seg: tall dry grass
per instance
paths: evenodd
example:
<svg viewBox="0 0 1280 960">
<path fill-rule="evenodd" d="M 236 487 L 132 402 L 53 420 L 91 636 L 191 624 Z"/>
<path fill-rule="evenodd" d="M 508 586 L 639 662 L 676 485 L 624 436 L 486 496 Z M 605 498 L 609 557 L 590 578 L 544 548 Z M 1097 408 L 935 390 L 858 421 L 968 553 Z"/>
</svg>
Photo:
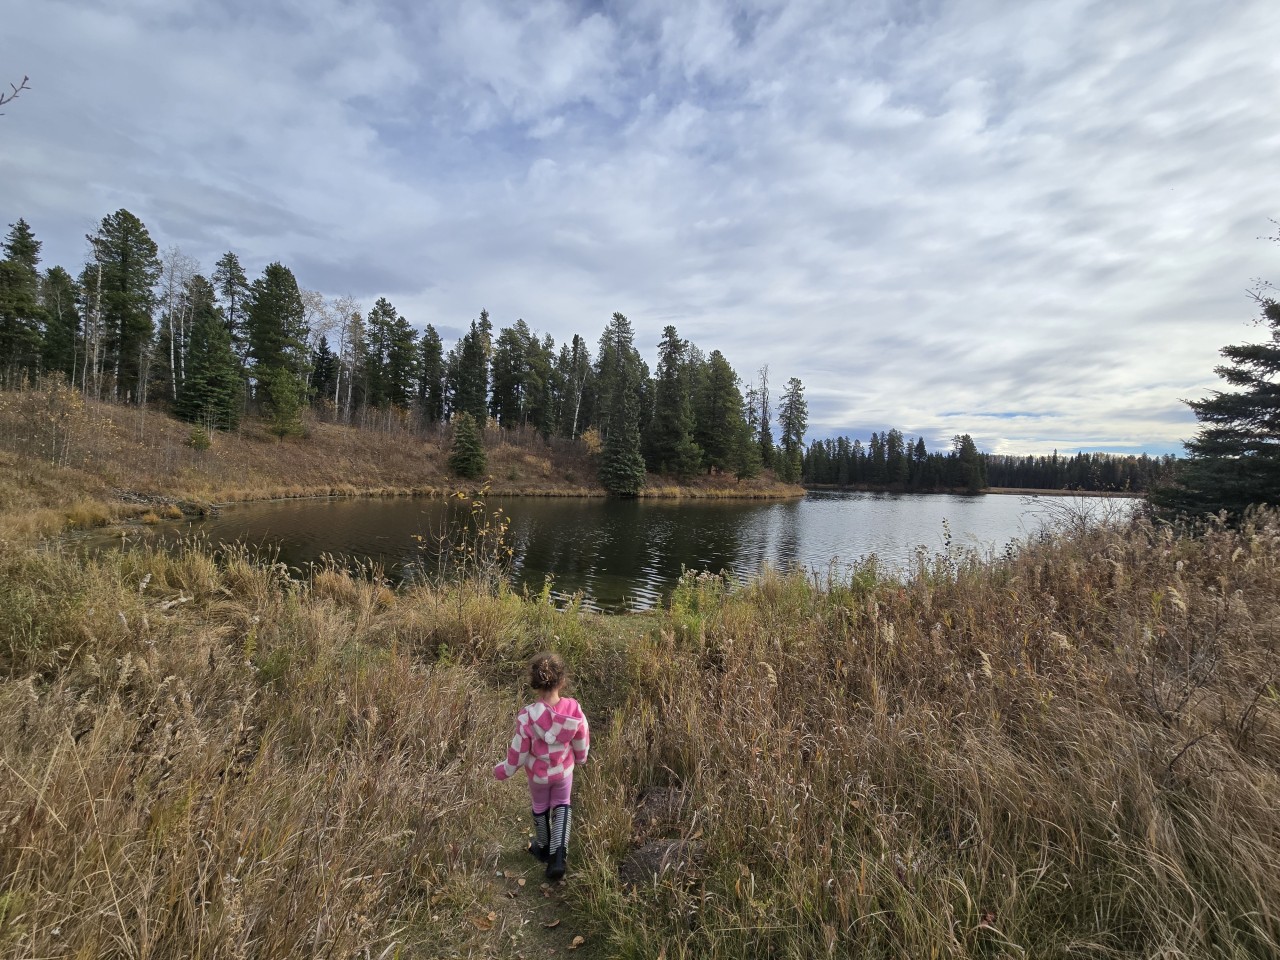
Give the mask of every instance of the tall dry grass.
<svg viewBox="0 0 1280 960">
<path fill-rule="evenodd" d="M 710 577 L 684 583 L 660 632 L 628 651 L 633 673 L 625 701 L 613 714 L 596 792 L 586 794 L 592 881 L 583 894 L 618 955 L 684 957 L 1266 957 L 1280 955 L 1280 670 L 1280 525 L 1268 514 L 1238 530 L 1215 528 L 1185 541 L 1147 523 L 1049 538 L 994 562 L 950 555 L 923 562 L 905 582 L 884 582 L 872 566 L 816 583 L 812 577 L 772 575 L 737 593 Z M 613 864 L 631 857 L 633 886 L 620 885 Z"/>
<path fill-rule="evenodd" d="M 664 614 L 605 618 L 564 611 L 476 583 L 391 590 L 377 580 L 324 569 L 302 582 L 233 550 L 214 556 L 196 542 L 174 556 L 142 550 L 98 558 L 10 545 L 0 555 L 0 956 L 515 956 L 527 948 L 484 922 L 497 852 L 518 847 L 524 792 L 494 784 L 488 771 L 505 743 L 527 655 L 546 646 L 565 652 L 594 728 L 593 758 L 579 775 L 568 896 L 599 957 L 1262 957 L 1276 955 L 1280 929 L 1280 696 L 1277 692 L 1280 521 L 1262 514 L 1240 529 L 1210 528 L 1188 539 L 1146 522 L 1048 537 L 993 560 L 954 554 L 922 559 L 911 577 L 891 581 L 870 564 L 822 577 L 770 574 L 741 589 L 714 577 L 688 577 Z"/>
<path fill-rule="evenodd" d="M 475 775 L 491 761 L 494 734 L 509 722 L 509 706 L 473 670 L 427 654 L 463 637 L 478 644 L 506 622 L 485 603 L 464 602 L 419 628 L 384 586 L 330 572 L 298 585 L 277 568 L 254 565 L 236 553 L 216 558 L 192 548 L 176 557 L 140 551 L 92 560 L 28 551 L 0 558 L 0 659 L 6 679 L 0 690 L 0 956 L 173 957 L 399 956 L 414 945 L 429 956 L 441 942 L 463 947 L 483 933 L 467 922 L 483 890 L 496 825 L 491 781 Z"/>
</svg>

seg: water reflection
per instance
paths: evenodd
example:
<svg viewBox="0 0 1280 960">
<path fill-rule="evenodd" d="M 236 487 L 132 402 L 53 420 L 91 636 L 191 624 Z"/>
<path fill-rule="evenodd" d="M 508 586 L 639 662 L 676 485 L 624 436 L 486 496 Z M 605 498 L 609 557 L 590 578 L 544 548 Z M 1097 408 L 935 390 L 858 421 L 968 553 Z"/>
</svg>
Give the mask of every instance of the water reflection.
<svg viewBox="0 0 1280 960">
<path fill-rule="evenodd" d="M 752 577 L 765 566 L 827 569 L 874 555 L 887 571 L 907 571 L 918 549 L 941 551 L 948 537 L 953 544 L 997 552 L 1045 523 L 1047 500 L 1002 496 L 969 497 L 937 495 L 840 494 L 822 493 L 787 502 L 671 501 L 518 498 L 490 502 L 512 519 L 508 537 L 514 551 L 512 575 L 515 584 L 537 593 L 551 576 L 557 598 L 581 594 L 588 607 L 608 610 L 643 609 L 662 604 L 684 569 L 729 573 L 740 578 Z M 242 541 L 276 551 L 283 562 L 301 569 L 327 555 L 380 564 L 391 579 L 403 579 L 423 557 L 417 537 L 435 538 L 450 512 L 469 509 L 468 504 L 403 499 L 283 501 L 227 508 L 221 516 L 186 525 L 150 529 L 146 535 L 170 541 L 197 531 L 215 543 Z M 1130 510 L 1137 501 L 1073 501 L 1071 508 L 1093 513 Z"/>
</svg>

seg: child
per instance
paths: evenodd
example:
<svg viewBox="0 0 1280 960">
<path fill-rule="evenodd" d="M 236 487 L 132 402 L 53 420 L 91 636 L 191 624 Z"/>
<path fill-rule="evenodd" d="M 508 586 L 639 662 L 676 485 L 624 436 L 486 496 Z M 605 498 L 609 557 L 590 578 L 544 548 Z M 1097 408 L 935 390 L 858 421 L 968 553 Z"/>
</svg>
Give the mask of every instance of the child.
<svg viewBox="0 0 1280 960">
<path fill-rule="evenodd" d="M 554 653 L 544 652 L 535 656 L 530 664 L 530 685 L 539 698 L 523 708 L 517 716 L 515 733 L 508 748 L 506 760 L 494 767 L 494 777 L 504 781 L 521 767 L 525 768 L 531 797 L 536 839 L 529 845 L 529 853 L 546 864 L 546 878 L 556 880 L 564 877 L 571 822 L 571 795 L 574 765 L 586 762 L 589 746 L 589 730 L 586 718 L 577 700 L 560 695 L 568 680 L 564 661 Z"/>
</svg>

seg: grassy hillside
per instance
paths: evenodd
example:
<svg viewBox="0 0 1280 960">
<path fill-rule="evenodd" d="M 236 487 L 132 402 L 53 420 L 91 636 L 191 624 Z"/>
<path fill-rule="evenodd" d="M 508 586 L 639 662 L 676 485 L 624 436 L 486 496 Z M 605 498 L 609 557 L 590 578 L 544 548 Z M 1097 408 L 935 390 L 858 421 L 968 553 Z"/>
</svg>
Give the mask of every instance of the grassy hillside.
<svg viewBox="0 0 1280 960">
<path fill-rule="evenodd" d="M 1147 523 L 1049 537 L 993 562 L 941 555 L 898 582 L 864 566 L 837 582 L 771 575 L 744 589 L 707 576 L 686 579 L 664 613 L 612 619 L 555 610 L 482 583 L 398 592 L 330 570 L 301 583 L 238 554 L 136 552 L 92 559 L 10 543 L 0 553 L 0 957 L 565 956 L 620 957 L 1265 957 L 1280 953 L 1280 692 L 1280 519 L 1269 514 L 1240 530 L 1213 529 L 1187 540 Z M 524 786 L 491 780 L 522 690 L 524 658 L 544 646 L 566 654 L 595 731 L 593 758 L 578 776 L 570 878 L 547 889 L 524 854 Z"/>
<path fill-rule="evenodd" d="M 391 418 L 379 428 L 356 428 L 310 419 L 305 438 L 276 439 L 259 421 L 249 420 L 238 432 L 214 435 L 207 451 L 191 447 L 192 426 L 153 409 L 95 403 L 62 386 L 0 392 L 0 539 L 56 532 L 66 526 L 94 526 L 122 516 L 164 515 L 206 503 L 321 495 L 440 495 L 465 484 L 448 472 L 449 437 L 443 432 L 426 437 L 410 431 Z M 494 429 L 487 438 L 488 484 L 492 493 L 550 496 L 603 496 L 594 461 L 581 442 L 557 441 L 548 446 L 533 431 L 515 439 Z M 731 477 L 703 477 L 684 485 L 653 477 L 645 495 L 680 497 L 783 497 L 804 495 L 800 487 L 776 483 L 768 477 L 738 483 Z"/>
</svg>

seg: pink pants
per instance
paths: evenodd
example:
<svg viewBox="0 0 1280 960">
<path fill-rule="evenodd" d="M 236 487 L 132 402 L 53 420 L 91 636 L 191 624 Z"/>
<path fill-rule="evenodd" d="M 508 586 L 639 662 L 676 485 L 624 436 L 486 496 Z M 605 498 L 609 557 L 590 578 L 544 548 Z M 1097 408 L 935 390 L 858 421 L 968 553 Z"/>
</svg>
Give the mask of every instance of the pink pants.
<svg viewBox="0 0 1280 960">
<path fill-rule="evenodd" d="M 555 806 L 569 805 L 573 781 L 572 772 L 568 772 L 561 780 L 545 784 L 537 784 L 530 779 L 528 783 L 532 806 L 532 811 L 536 814 L 541 814 Z"/>
</svg>

